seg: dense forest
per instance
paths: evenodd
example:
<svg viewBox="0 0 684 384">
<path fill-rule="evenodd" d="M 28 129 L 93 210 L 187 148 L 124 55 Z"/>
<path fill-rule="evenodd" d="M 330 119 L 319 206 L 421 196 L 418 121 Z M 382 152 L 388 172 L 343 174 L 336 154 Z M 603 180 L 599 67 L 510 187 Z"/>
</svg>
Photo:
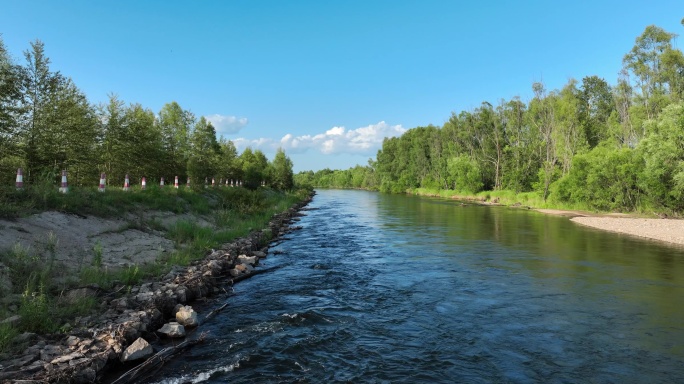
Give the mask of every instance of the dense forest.
<svg viewBox="0 0 684 384">
<path fill-rule="evenodd" d="M 256 188 L 263 182 L 278 189 L 288 190 L 293 186 L 292 161 L 279 149 L 271 163 L 260 150 L 245 149 L 240 155 L 232 142 L 221 138 L 217 140 L 215 128 L 203 117 L 198 118 L 175 102 L 166 103 L 157 114 L 137 103 L 126 104 L 115 95 L 109 95 L 109 102 L 104 105 L 92 105 L 71 79 L 50 68 L 50 62 L 41 41 L 32 42 L 25 52 L 23 65 L 16 64 L 10 56 L 0 36 L 0 182 L 2 186 L 13 186 L 17 169 L 22 168 L 27 185 L 36 182 L 56 183 L 63 169 L 68 171 L 70 185 L 83 186 L 98 186 L 100 172 L 105 172 L 111 183 L 123 185 L 125 175 L 129 174 L 132 185 L 146 176 L 148 183 L 157 182 L 163 177 L 171 181 L 177 175 L 183 184 L 189 177 L 194 186 L 202 185 L 208 180 L 242 180 L 245 187 Z"/>
<path fill-rule="evenodd" d="M 493 104 L 485 101 L 476 109 L 452 114 L 442 127 L 431 126 L 411 128 L 400 137 L 386 138 L 375 159 L 367 165 L 345 170 L 328 170 L 302 172 L 295 175 L 295 182 L 322 187 L 361 188 L 401 194 L 421 188 L 428 191 L 450 190 L 463 195 L 473 195 L 482 191 L 507 191 L 518 196 L 526 194 L 535 196 L 541 201 L 599 210 L 684 212 L 684 54 L 674 46 L 676 35 L 656 26 L 649 26 L 636 40 L 634 47 L 623 58 L 623 67 L 614 86 L 596 76 L 588 76 L 579 81 L 572 79 L 559 90 L 548 91 L 543 83 L 532 83 L 533 99 L 526 103 L 516 97 Z"/>
</svg>

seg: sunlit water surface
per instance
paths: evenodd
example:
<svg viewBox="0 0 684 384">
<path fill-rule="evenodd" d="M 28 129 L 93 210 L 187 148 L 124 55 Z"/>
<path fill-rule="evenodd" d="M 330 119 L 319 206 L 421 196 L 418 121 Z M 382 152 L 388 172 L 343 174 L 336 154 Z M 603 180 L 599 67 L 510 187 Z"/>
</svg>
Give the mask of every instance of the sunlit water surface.
<svg viewBox="0 0 684 384">
<path fill-rule="evenodd" d="M 548 216 L 529 210 L 469 205 L 442 199 L 388 195 L 359 191 L 320 190 L 298 224 L 304 227 L 270 250 L 276 252 L 264 260 L 266 267 L 283 266 L 275 271 L 236 284 L 233 292 L 197 308 L 204 313 L 228 301 L 229 306 L 201 328 L 208 333 L 205 341 L 167 364 L 149 383 L 328 383 L 332 382 L 411 383 L 532 383 L 653 383 L 684 382 L 684 249 L 586 228 L 559 217 Z"/>
</svg>

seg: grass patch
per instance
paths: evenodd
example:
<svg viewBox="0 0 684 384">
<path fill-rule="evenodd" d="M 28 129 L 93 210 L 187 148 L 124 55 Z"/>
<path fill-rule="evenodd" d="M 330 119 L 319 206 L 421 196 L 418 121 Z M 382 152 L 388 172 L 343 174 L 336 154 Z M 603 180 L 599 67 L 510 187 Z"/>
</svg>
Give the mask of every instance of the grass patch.
<svg viewBox="0 0 684 384">
<path fill-rule="evenodd" d="M 10 352 L 13 345 L 13 340 L 19 335 L 19 331 L 13 326 L 9 324 L 0 324 L 0 353 Z"/>
<path fill-rule="evenodd" d="M 46 334 L 67 331 L 65 325 L 75 316 L 82 316 L 98 309 L 100 303 L 95 299 L 84 299 L 66 303 L 59 295 L 66 288 L 96 284 L 103 289 L 110 290 L 116 287 L 136 285 L 145 280 L 162 276 L 174 265 L 185 265 L 202 258 L 212 249 L 246 235 L 255 230 L 265 228 L 274 214 L 282 212 L 308 195 L 309 191 L 304 190 L 291 193 L 281 193 L 266 189 L 252 191 L 241 188 L 210 188 L 198 191 L 152 186 L 143 191 L 135 188 L 127 193 L 111 186 L 102 194 L 94 188 L 71 188 L 68 194 L 58 193 L 56 185 L 40 184 L 17 191 L 13 188 L 0 189 L 1 217 L 8 218 L 49 210 L 104 217 L 128 217 L 131 222 L 113 232 L 122 232 L 129 229 L 153 229 L 161 232 L 175 243 L 176 251 L 161 254 L 156 263 L 130 266 L 113 270 L 104 266 L 102 245 L 98 242 L 90 252 L 84 252 L 82 260 L 92 257 L 92 263 L 82 263 L 75 276 L 65 276 L 55 263 L 55 255 L 59 240 L 54 234 L 48 235 L 39 250 L 28 249 L 18 244 L 12 249 L 0 255 L 0 261 L 10 269 L 13 294 L 22 296 L 20 301 L 15 300 L 16 312 L 23 318 L 17 327 L 3 326 L 0 330 L 0 352 L 11 348 L 11 341 L 18 333 L 26 331 Z M 210 219 L 214 226 L 208 228 L 190 220 L 180 220 L 167 230 L 158 219 L 146 220 L 140 212 L 145 211 L 170 211 L 178 214 L 193 213 Z M 0 312 L 4 316 L 15 314 L 9 307 L 1 307 Z"/>
</svg>

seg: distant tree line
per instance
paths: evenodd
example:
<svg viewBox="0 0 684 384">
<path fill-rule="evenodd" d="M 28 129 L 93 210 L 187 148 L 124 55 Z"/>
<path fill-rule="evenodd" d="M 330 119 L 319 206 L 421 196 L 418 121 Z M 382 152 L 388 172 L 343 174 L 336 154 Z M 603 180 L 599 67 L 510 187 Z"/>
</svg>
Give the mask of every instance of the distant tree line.
<svg viewBox="0 0 684 384">
<path fill-rule="evenodd" d="M 126 173 L 133 184 L 145 176 L 150 182 L 165 177 L 167 181 L 177 176 L 184 182 L 188 177 L 195 186 L 204 184 L 205 180 L 242 180 L 245 187 L 256 188 L 265 180 L 272 187 L 285 190 L 293 187 L 292 161 L 280 149 L 271 163 L 260 150 L 245 149 L 239 156 L 233 142 L 221 138 L 217 140 L 215 128 L 203 117 L 198 118 L 175 102 L 165 104 L 157 114 L 137 103 L 127 105 L 115 95 L 110 95 L 109 102 L 103 105 L 92 105 L 70 78 L 52 70 L 41 41 L 30 42 L 30 49 L 24 52 L 24 65 L 15 64 L 9 55 L 0 36 L 0 182 L 4 185 L 12 185 L 17 169 L 24 168 L 24 182 L 57 181 L 62 169 L 68 170 L 70 185 L 87 186 L 97 185 L 100 172 L 105 172 L 109 180 L 116 180 L 122 184 Z"/>
<path fill-rule="evenodd" d="M 375 160 L 370 160 L 368 166 L 336 171 L 303 172 L 295 175 L 295 182 L 324 187 L 363 188 L 399 193 L 418 188 L 452 190 L 474 194 L 483 190 L 503 190 L 538 193 L 541 198 L 570 203 L 579 203 L 595 209 L 628 211 L 650 209 L 684 213 L 684 55 L 672 44 L 676 35 L 656 26 L 649 26 L 636 40 L 635 46 L 623 57 L 623 67 L 615 86 L 596 76 L 584 77 L 581 82 L 572 79 L 560 90 L 548 91 L 542 83 L 533 83 L 534 97 L 527 104 L 517 97 L 494 104 L 484 102 L 474 110 L 454 113 L 442 127 L 430 126 L 410 129 L 400 137 L 386 138 Z"/>
</svg>

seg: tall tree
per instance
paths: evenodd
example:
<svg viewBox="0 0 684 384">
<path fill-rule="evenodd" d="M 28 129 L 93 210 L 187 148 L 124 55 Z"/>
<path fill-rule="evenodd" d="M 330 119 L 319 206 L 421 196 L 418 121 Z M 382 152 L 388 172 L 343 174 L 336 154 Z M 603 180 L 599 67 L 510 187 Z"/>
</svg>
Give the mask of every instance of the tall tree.
<svg viewBox="0 0 684 384">
<path fill-rule="evenodd" d="M 103 167 L 103 171 L 110 175 L 111 178 L 117 179 L 121 177 L 121 172 L 128 172 L 127 165 L 123 164 L 129 157 L 125 153 L 129 144 L 126 139 L 126 110 L 123 101 L 119 100 L 118 96 L 110 93 L 108 104 L 99 106 L 100 121 L 103 123 L 103 141 L 101 150 Z M 115 169 L 118 174 L 114 174 Z"/>
<path fill-rule="evenodd" d="M 671 41 L 675 36 L 674 34 L 667 32 L 661 28 L 654 25 L 649 25 L 645 30 L 635 41 L 635 45 L 630 52 L 625 55 L 623 59 L 624 66 L 634 74 L 637 85 L 641 89 L 640 101 L 644 106 L 647 118 L 652 119 L 668 103 L 662 98 L 667 92 L 666 84 L 668 79 L 664 71 L 663 60 L 663 54 L 667 55 L 672 49 Z"/>
<path fill-rule="evenodd" d="M 527 106 L 517 97 L 501 105 L 507 141 L 505 149 L 506 155 L 506 171 L 502 176 L 504 188 L 513 190 L 517 192 L 530 190 L 532 184 L 537 177 L 537 172 L 540 166 L 536 149 L 539 145 L 539 136 L 530 127 L 527 121 Z"/>
<path fill-rule="evenodd" d="M 174 101 L 163 106 L 159 114 L 159 124 L 161 128 L 163 143 L 163 147 L 167 157 L 167 172 L 182 177 L 186 177 L 186 169 L 190 154 L 190 138 L 191 130 L 195 122 L 195 116 L 190 112 L 182 109 L 178 103 Z"/>
<path fill-rule="evenodd" d="M 611 88 L 605 80 L 596 76 L 583 77 L 580 89 L 578 109 L 579 116 L 579 121 L 590 148 L 596 147 L 600 141 L 601 142 L 609 138 L 608 127 L 608 121 L 615 108 Z"/>
<path fill-rule="evenodd" d="M 140 180 L 143 176 L 152 179 L 157 179 L 161 177 L 175 176 L 167 169 L 166 158 L 163 147 L 162 133 L 160 128 L 155 122 L 155 115 L 153 111 L 145 108 L 139 104 L 131 104 L 125 110 L 122 123 L 123 128 L 121 144 L 123 151 L 119 152 L 123 158 L 119 160 L 121 167 L 116 173 L 121 174 L 129 173 L 131 180 Z"/>
<path fill-rule="evenodd" d="M 201 117 L 195 126 L 191 136 L 191 146 L 192 150 L 189 157 L 187 169 L 192 182 L 196 185 L 201 185 L 205 177 L 216 177 L 219 173 L 218 163 L 220 154 L 220 147 L 216 139 L 215 127 L 203 117 Z"/>
<path fill-rule="evenodd" d="M 294 166 L 290 159 L 280 147 L 275 156 L 272 164 L 273 170 L 272 180 L 271 184 L 277 189 L 282 190 L 291 190 L 294 184 L 292 167 Z"/>
<path fill-rule="evenodd" d="M 5 47 L 0 33 L 0 152 L 2 155 L 0 158 L 0 182 L 6 185 L 13 176 L 17 168 L 23 166 L 23 160 L 19 148 L 19 144 L 17 138 L 17 127 L 21 113 L 21 94 L 20 73 L 21 69 L 12 61 L 10 56 Z"/>
<path fill-rule="evenodd" d="M 44 43 L 39 40 L 30 43 L 31 49 L 24 52 L 26 64 L 22 71 L 22 101 L 24 112 L 20 123 L 23 149 L 26 159 L 28 171 L 27 175 L 29 180 L 49 165 L 49 160 L 47 154 L 39 150 L 39 146 L 45 148 L 43 144 L 52 129 L 48 124 L 49 102 L 57 91 L 59 84 L 64 80 L 59 72 L 50 72 L 50 59 L 45 54 Z"/>
<path fill-rule="evenodd" d="M 556 145 L 555 151 L 558 155 L 563 176 L 569 172 L 574 155 L 587 149 L 587 142 L 583 131 L 580 124 L 579 106 L 581 99 L 579 95 L 579 91 L 576 87 L 577 81 L 572 78 L 553 100 L 554 117 L 556 128 L 553 134 L 555 136 L 554 141 Z"/>
<path fill-rule="evenodd" d="M 530 103 L 529 110 L 530 121 L 536 129 L 540 137 L 542 145 L 540 146 L 541 154 L 541 158 L 543 161 L 542 167 L 539 173 L 539 181 L 538 188 L 542 193 L 542 197 L 545 201 L 548 196 L 550 184 L 557 178 L 557 169 L 556 164 L 558 159 L 558 155 L 556 151 L 556 122 L 555 111 L 553 107 L 555 94 L 547 95 L 545 87 L 542 83 L 537 82 L 533 84 L 534 98 Z"/>
<path fill-rule="evenodd" d="M 237 160 L 237 150 L 233 142 L 222 137 L 219 140 L 220 154 L 219 165 L 219 174 L 227 180 L 237 180 L 241 178 L 242 174 L 241 168 Z"/>
<path fill-rule="evenodd" d="M 91 106 L 83 92 L 79 90 L 70 78 L 61 78 L 56 90 L 49 98 L 49 109 L 45 114 L 46 124 L 49 128 L 42 136 L 41 141 L 36 145 L 42 157 L 48 162 L 47 166 L 58 169 L 68 169 L 70 173 L 70 180 L 74 185 L 94 184 L 96 179 L 98 159 L 97 146 L 101 134 L 100 126 L 95 109 Z"/>
</svg>

